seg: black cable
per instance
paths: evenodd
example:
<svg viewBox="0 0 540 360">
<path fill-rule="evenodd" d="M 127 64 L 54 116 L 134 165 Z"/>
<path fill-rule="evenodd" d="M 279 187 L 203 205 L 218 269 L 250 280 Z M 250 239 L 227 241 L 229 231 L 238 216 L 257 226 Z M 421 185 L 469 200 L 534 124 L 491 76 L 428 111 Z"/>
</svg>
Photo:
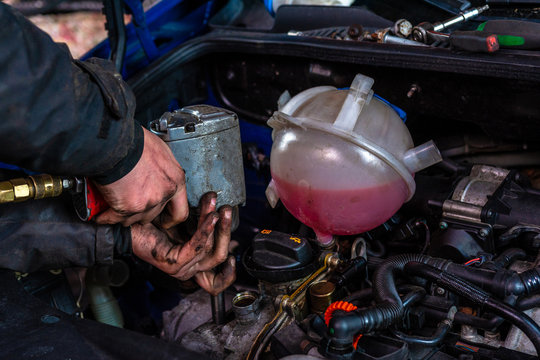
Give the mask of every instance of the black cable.
<svg viewBox="0 0 540 360">
<path fill-rule="evenodd" d="M 508 321 L 524 332 L 535 347 L 537 354 L 540 354 L 540 327 L 527 315 L 496 299 L 476 286 L 453 275 L 429 265 L 418 262 L 410 262 L 405 266 L 405 270 L 412 274 L 429 279 L 438 285 L 460 296 L 464 297 L 485 308 Z"/>
<path fill-rule="evenodd" d="M 428 337 L 416 336 L 408 335 L 394 328 L 389 329 L 393 335 L 399 339 L 408 343 L 421 345 L 428 346 L 434 346 L 440 343 L 448 333 L 452 326 L 447 322 L 442 321 L 438 326 L 436 330 L 432 336 Z"/>
<path fill-rule="evenodd" d="M 511 295 L 518 296 L 535 294 L 540 291 L 540 278 L 539 269 L 532 269 L 520 274 L 509 270 L 495 271 L 467 267 L 453 263 L 449 260 L 434 258 L 426 255 L 416 254 L 403 254 L 384 260 L 368 261 L 368 267 L 377 266 L 373 279 L 373 294 L 377 305 L 332 317 L 330 327 L 332 346 L 346 347 L 352 340 L 354 335 L 358 333 L 365 333 L 388 328 L 402 319 L 404 315 L 404 308 L 396 287 L 395 277 L 403 273 L 407 263 L 416 262 L 430 265 L 438 269 L 443 269 L 446 276 L 452 278 L 455 283 L 466 283 L 463 279 L 470 281 L 504 298 Z M 492 324 L 498 325 L 500 320 L 496 319 Z M 499 308 L 499 313 L 493 312 L 498 315 L 503 317 Z M 474 294 L 463 294 L 468 298 Z M 487 293 L 480 289 L 482 295 Z M 512 307 L 503 304 L 507 309 Z M 520 326 L 525 326 L 523 320 Z M 540 337 L 537 342 L 540 346 Z M 529 329 L 529 335 L 533 336 Z M 509 313 L 504 315 L 510 317 Z"/>
<path fill-rule="evenodd" d="M 428 256 L 419 254 L 403 254 L 387 259 L 382 262 L 375 272 L 373 278 L 373 293 L 377 305 L 352 312 L 333 317 L 330 323 L 330 331 L 332 333 L 332 341 L 341 346 L 352 342 L 354 334 L 370 332 L 375 330 L 386 329 L 402 319 L 404 314 L 404 308 L 395 283 L 395 276 L 403 271 L 406 264 L 412 261 L 428 262 L 433 265 L 443 267 L 450 263 L 448 260 L 432 258 Z"/>
<path fill-rule="evenodd" d="M 512 248 L 504 251 L 496 258 L 493 260 L 493 264 L 495 267 L 500 269 L 505 268 L 510 265 L 517 260 L 522 260 L 526 258 L 526 253 L 523 249 Z"/>
<path fill-rule="evenodd" d="M 425 234 L 425 238 L 424 245 L 420 253 L 424 255 L 427 251 L 430 245 L 431 237 L 430 230 L 427 224 L 423 221 L 418 221 L 414 224 L 416 228 L 417 227 L 420 227 L 424 229 Z"/>
<path fill-rule="evenodd" d="M 535 295 L 522 299 L 517 302 L 516 307 L 520 310 L 526 310 L 538 307 L 540 307 L 540 295 Z"/>
<path fill-rule="evenodd" d="M 444 321 L 441 321 L 432 336 L 428 337 L 409 335 L 402 332 L 395 328 L 390 328 L 391 333 L 399 339 L 408 343 L 429 346 L 433 346 L 439 344 L 445 337 L 452 326 L 453 317 L 457 309 L 453 308 L 453 315 L 446 314 Z M 422 287 L 416 286 L 412 286 L 411 292 L 410 292 L 402 298 L 404 308 L 408 308 L 413 304 L 420 300 L 425 296 L 426 292 Z"/>
</svg>

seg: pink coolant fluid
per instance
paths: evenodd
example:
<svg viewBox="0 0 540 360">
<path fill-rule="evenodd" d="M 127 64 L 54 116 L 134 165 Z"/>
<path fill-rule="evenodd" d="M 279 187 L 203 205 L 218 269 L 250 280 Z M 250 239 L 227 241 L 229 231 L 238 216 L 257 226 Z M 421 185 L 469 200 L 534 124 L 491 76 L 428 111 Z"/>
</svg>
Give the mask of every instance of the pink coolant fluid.
<svg viewBox="0 0 540 360">
<path fill-rule="evenodd" d="M 299 220 L 313 229 L 321 243 L 327 243 L 331 241 L 333 235 L 351 235 L 366 232 L 380 225 L 390 218 L 401 206 L 407 198 L 408 190 L 404 181 L 400 179 L 389 183 L 385 183 L 378 186 L 353 189 L 322 189 L 300 184 L 293 184 L 277 177 L 272 176 L 281 200 L 287 209 Z"/>
</svg>

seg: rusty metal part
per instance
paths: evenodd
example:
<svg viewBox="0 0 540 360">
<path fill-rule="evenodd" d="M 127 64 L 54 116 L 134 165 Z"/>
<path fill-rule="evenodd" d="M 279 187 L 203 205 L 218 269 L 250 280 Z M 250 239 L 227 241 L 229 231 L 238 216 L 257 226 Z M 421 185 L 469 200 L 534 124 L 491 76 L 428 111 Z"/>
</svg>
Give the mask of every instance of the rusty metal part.
<svg viewBox="0 0 540 360">
<path fill-rule="evenodd" d="M 364 34 L 363 27 L 360 25 L 356 24 L 350 26 L 347 31 L 347 34 L 351 40 L 361 40 L 362 36 L 363 38 L 363 32 Z"/>
<path fill-rule="evenodd" d="M 63 179 L 59 177 L 46 174 L 41 174 L 22 178 L 18 178 L 0 182 L 0 203 L 20 202 L 32 199 L 39 199 L 59 196 L 65 188 Z"/>
<path fill-rule="evenodd" d="M 311 311 L 315 313 L 322 314 L 326 309 L 332 302 L 334 293 L 336 288 L 333 283 L 325 280 L 312 284 L 309 288 L 309 298 L 311 306 L 310 307 Z"/>
<path fill-rule="evenodd" d="M 394 24 L 393 30 L 394 34 L 400 37 L 407 38 L 411 35 L 413 27 L 413 26 L 408 20 L 404 19 L 398 19 Z"/>
</svg>

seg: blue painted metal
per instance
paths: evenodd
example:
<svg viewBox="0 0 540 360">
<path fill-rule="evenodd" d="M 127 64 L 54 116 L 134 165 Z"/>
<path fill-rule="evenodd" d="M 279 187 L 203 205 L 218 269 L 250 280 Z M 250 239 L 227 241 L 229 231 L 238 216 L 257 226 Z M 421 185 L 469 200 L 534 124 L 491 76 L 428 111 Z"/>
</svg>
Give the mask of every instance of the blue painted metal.
<svg viewBox="0 0 540 360">
<path fill-rule="evenodd" d="M 133 21 L 126 26 L 127 46 L 122 74 L 125 80 L 180 44 L 205 32 L 210 18 L 216 10 L 215 0 L 197 2 L 192 0 L 165 0 L 160 2 L 141 15 L 139 5 L 135 4 L 138 0 L 123 0 L 130 4 L 126 6 L 134 12 Z M 83 60 L 92 57 L 108 58 L 110 47 L 108 40 L 104 40 L 82 57 Z M 135 23 L 139 25 L 138 29 Z"/>
<path fill-rule="evenodd" d="M 264 0 L 264 4 L 269 13 L 273 16 L 275 15 L 273 8 L 273 0 Z"/>
<path fill-rule="evenodd" d="M 152 61 L 158 58 L 160 55 L 159 51 L 150 32 L 146 23 L 145 15 L 141 0 L 124 0 L 124 3 L 128 11 L 128 12 L 132 14 L 132 22 L 135 28 L 136 33 L 140 43 L 149 61 Z"/>
</svg>

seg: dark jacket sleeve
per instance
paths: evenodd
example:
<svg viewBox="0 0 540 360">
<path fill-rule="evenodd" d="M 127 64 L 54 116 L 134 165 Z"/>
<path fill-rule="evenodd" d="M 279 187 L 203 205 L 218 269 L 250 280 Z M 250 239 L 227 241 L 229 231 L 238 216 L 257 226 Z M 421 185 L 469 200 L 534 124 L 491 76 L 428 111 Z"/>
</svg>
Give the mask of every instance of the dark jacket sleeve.
<svg viewBox="0 0 540 360">
<path fill-rule="evenodd" d="M 10 7 L 0 2 L 0 136 L 2 143 L 0 150 L 0 161 L 35 171 L 63 175 L 81 175 L 93 177 L 102 184 L 110 183 L 124 176 L 134 167 L 142 154 L 143 144 L 142 128 L 134 123 L 135 99 L 129 87 L 114 70 L 112 63 L 99 59 L 92 59 L 85 62 L 73 61 L 65 48 L 53 42 L 51 38 Z"/>
<path fill-rule="evenodd" d="M 124 255 L 131 249 L 131 237 L 128 228 L 124 228 L 119 225 L 100 225 L 90 222 L 82 222 L 75 214 L 69 195 L 54 199 L 44 199 L 31 202 L 4 204 L 0 207 L 0 267 L 23 272 L 31 272 L 39 270 L 56 269 L 76 266 L 87 267 L 97 264 L 111 264 L 114 253 Z"/>
</svg>

